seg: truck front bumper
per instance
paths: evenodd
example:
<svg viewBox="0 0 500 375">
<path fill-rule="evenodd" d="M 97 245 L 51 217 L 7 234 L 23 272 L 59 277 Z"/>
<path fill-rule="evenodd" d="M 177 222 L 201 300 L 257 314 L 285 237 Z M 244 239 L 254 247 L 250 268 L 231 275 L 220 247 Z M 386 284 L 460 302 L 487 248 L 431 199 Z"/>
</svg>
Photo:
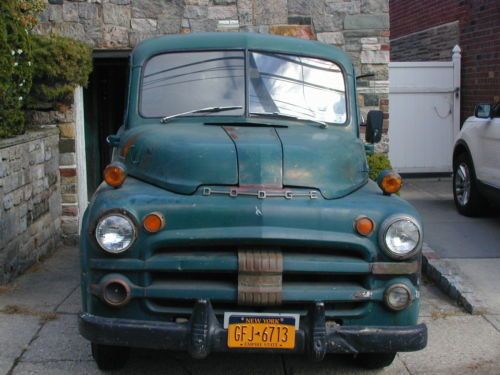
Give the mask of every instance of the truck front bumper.
<svg viewBox="0 0 500 375">
<path fill-rule="evenodd" d="M 306 353 L 312 360 L 322 360 L 326 353 L 353 353 L 415 351 L 425 348 L 427 341 L 427 328 L 425 324 L 409 326 L 350 326 L 330 325 L 325 322 L 324 307 L 323 303 L 315 303 L 306 319 L 302 319 L 300 327 L 296 333 L 295 349 L 233 349 L 227 347 L 227 330 L 222 327 L 214 313 L 209 301 L 200 300 L 195 305 L 189 322 L 184 323 L 131 320 L 101 317 L 87 313 L 81 313 L 79 317 L 79 329 L 82 336 L 94 343 L 109 345 L 187 351 L 195 358 L 203 358 L 212 352 L 221 352 L 232 351 L 239 352 Z"/>
</svg>

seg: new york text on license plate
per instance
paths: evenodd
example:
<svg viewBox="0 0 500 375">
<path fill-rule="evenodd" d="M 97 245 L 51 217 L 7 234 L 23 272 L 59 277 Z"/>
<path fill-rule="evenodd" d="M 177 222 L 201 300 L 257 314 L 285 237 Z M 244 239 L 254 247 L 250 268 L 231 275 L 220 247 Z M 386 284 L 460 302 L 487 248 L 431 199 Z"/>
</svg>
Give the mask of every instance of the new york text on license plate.
<svg viewBox="0 0 500 375">
<path fill-rule="evenodd" d="M 225 313 L 224 320 L 224 327 L 228 329 L 228 339 L 227 344 L 229 348 L 253 348 L 276 349 L 293 349 L 295 346 L 295 334 L 298 327 L 299 319 L 299 315 L 291 314 L 241 313 Z"/>
</svg>

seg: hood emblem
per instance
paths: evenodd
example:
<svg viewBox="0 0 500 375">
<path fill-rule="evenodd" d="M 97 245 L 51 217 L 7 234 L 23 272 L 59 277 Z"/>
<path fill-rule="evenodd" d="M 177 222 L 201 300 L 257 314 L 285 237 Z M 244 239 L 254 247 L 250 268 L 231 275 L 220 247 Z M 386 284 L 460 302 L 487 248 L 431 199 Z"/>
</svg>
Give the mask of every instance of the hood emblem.
<svg viewBox="0 0 500 375">
<path fill-rule="evenodd" d="M 217 195 L 228 195 L 234 198 L 240 196 L 253 196 L 259 199 L 265 199 L 271 197 L 281 197 L 287 199 L 292 199 L 296 197 L 308 197 L 311 199 L 318 199 L 318 192 L 313 190 L 308 192 L 297 192 L 288 190 L 280 191 L 273 191 L 259 190 L 253 191 L 241 190 L 233 188 L 228 190 L 215 190 L 208 187 L 204 187 L 202 192 L 204 196 Z"/>
</svg>

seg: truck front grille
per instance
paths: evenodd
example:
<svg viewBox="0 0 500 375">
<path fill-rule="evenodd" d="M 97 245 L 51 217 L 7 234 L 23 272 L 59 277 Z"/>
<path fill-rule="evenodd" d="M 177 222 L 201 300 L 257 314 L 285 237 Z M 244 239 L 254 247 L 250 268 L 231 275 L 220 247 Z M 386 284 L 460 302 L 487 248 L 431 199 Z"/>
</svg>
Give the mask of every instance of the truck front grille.
<svg viewBox="0 0 500 375">
<path fill-rule="evenodd" d="M 121 274 L 126 277 L 133 275 L 138 291 L 134 295 L 143 300 L 145 307 L 153 313 L 175 316 L 189 316 L 195 301 L 199 299 L 209 299 L 218 314 L 228 310 L 239 311 L 293 312 L 307 315 L 309 307 L 317 301 L 323 301 L 326 306 L 326 317 L 354 317 L 363 314 L 374 296 L 371 290 L 371 265 L 359 251 L 353 253 L 334 249 L 296 248 L 281 248 L 283 259 L 282 300 L 278 306 L 245 306 L 238 303 L 238 252 L 235 248 L 209 249 L 200 249 L 182 248 L 180 249 L 164 249 L 157 251 L 146 260 L 130 259 L 111 260 L 107 259 L 95 259 L 90 262 L 92 268 Z"/>
</svg>

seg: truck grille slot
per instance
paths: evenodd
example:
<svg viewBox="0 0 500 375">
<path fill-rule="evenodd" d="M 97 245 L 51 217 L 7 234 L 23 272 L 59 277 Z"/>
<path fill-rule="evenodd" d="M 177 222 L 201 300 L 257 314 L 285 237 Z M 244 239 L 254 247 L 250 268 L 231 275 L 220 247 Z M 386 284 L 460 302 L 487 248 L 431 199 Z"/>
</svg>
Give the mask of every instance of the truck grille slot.
<svg viewBox="0 0 500 375">
<path fill-rule="evenodd" d="M 357 316 L 366 311 L 373 298 L 370 290 L 372 277 L 370 260 L 365 258 L 362 252 L 349 252 L 333 248 L 281 248 L 283 273 L 282 278 L 281 302 L 274 306 L 246 306 L 244 301 L 238 301 L 238 250 L 234 246 L 195 248 L 191 247 L 171 248 L 158 250 L 144 260 L 123 258 L 110 263 L 106 260 L 92 260 L 93 268 L 100 273 L 117 272 L 138 281 L 137 287 L 141 289 L 136 295 L 151 312 L 163 314 L 190 314 L 192 307 L 197 299 L 210 299 L 215 309 L 222 311 L 234 310 L 257 311 L 298 311 L 304 314 L 315 301 L 324 301 L 327 307 L 327 316 L 335 318 L 339 316 Z"/>
<path fill-rule="evenodd" d="M 312 305 L 308 303 L 294 303 L 278 306 L 241 306 L 235 303 L 213 301 L 212 306 L 215 313 L 221 318 L 225 312 L 239 311 L 243 308 L 245 312 L 266 313 L 281 313 L 298 314 L 303 316 L 307 315 Z M 192 307 L 196 301 L 192 300 L 147 299 L 146 304 L 150 310 L 156 313 L 170 315 L 176 317 L 190 318 Z M 329 303 L 325 303 L 325 312 L 327 318 L 341 319 L 347 317 L 351 318 L 364 315 L 368 308 L 370 302 L 360 302 Z"/>
</svg>

